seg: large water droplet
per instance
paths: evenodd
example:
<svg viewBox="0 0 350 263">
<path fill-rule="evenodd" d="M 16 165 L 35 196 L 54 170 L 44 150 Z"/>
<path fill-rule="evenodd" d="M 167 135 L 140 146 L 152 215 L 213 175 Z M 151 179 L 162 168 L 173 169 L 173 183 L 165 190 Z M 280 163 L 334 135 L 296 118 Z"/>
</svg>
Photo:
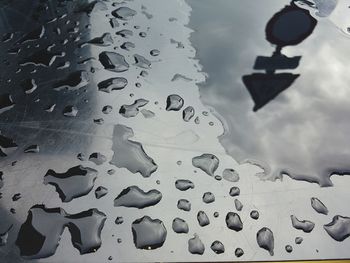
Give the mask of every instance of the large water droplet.
<svg viewBox="0 0 350 263">
<path fill-rule="evenodd" d="M 143 249 L 155 249 L 161 247 L 165 241 L 167 235 L 167 231 L 162 221 L 158 219 L 153 219 L 148 216 L 145 216 L 136 220 L 132 223 L 132 230 L 134 243 L 136 248 Z"/>
<path fill-rule="evenodd" d="M 323 214 L 328 215 L 328 210 L 326 206 L 317 198 L 316 197 L 312 197 L 311 200 L 311 205 L 314 209 L 316 211 L 319 213 Z"/>
<path fill-rule="evenodd" d="M 35 205 L 28 211 L 28 215 L 26 221 L 22 225 L 18 233 L 16 244 L 20 251 L 20 256 L 30 259 L 51 257 L 56 251 L 63 231 L 66 226 L 69 228 L 72 238 L 72 245 L 79 250 L 80 254 L 84 254 L 94 252 L 100 247 L 102 243 L 100 235 L 106 219 L 106 215 L 96 209 L 90 209 L 77 214 L 68 214 L 61 208 L 47 208 L 42 205 Z"/>
<path fill-rule="evenodd" d="M 182 219 L 177 217 L 177 218 L 174 219 L 172 223 L 172 228 L 175 233 L 187 233 L 189 232 L 189 228 L 188 225 L 185 220 Z"/>
<path fill-rule="evenodd" d="M 64 173 L 56 173 L 53 169 L 48 170 L 44 178 L 44 184 L 50 184 L 54 186 L 60 197 L 63 202 L 68 202 L 75 198 L 88 194 L 92 189 L 94 185 L 94 182 L 97 176 L 97 171 L 93 169 L 88 167 L 84 167 L 79 165 L 69 169 Z"/>
<path fill-rule="evenodd" d="M 174 94 L 167 96 L 166 105 L 166 110 L 169 111 L 179 111 L 182 107 L 184 103 L 184 100 L 178 95 Z"/>
<path fill-rule="evenodd" d="M 256 239 L 259 246 L 260 247 L 268 251 L 272 257 L 274 254 L 274 237 L 273 232 L 268 228 L 266 227 L 262 227 L 257 233 Z"/>
<path fill-rule="evenodd" d="M 152 173 L 156 171 L 158 167 L 153 160 L 153 159 L 146 154 L 141 144 L 141 143 L 130 140 L 128 139 L 134 135 L 134 134 L 131 128 L 127 127 L 123 125 L 115 125 L 113 133 L 113 143 L 112 150 L 115 152 L 110 163 L 120 168 L 127 168 L 130 172 L 135 173 L 140 172 L 143 177 L 149 177 Z"/>
<path fill-rule="evenodd" d="M 311 232 L 313 229 L 315 225 L 313 222 L 306 220 L 298 220 L 297 216 L 291 215 L 291 219 L 293 227 L 297 229 L 301 230 L 307 233 Z"/>
<path fill-rule="evenodd" d="M 225 221 L 228 228 L 237 232 L 242 230 L 243 228 L 243 224 L 239 215 L 233 212 L 228 212 L 230 213 L 227 213 Z"/>
<path fill-rule="evenodd" d="M 192 165 L 195 167 L 199 168 L 206 173 L 211 176 L 214 176 L 214 172 L 215 172 L 219 165 L 219 160 L 215 155 L 206 153 L 199 156 L 193 157 L 192 160 Z"/>
<path fill-rule="evenodd" d="M 128 70 L 129 69 L 129 65 L 126 61 L 123 55 L 113 52 L 105 51 L 101 53 L 100 52 L 99 59 L 101 63 L 104 67 L 106 69 L 115 72 L 123 72 Z"/>
<path fill-rule="evenodd" d="M 338 215 L 337 215 L 335 216 L 334 216 L 331 222 L 323 226 L 326 231 L 334 240 L 338 241 L 342 241 L 346 239 L 346 238 L 350 236 L 350 218 Z"/>
<path fill-rule="evenodd" d="M 143 190 L 136 186 L 130 186 L 123 190 L 114 200 L 114 206 L 134 207 L 140 209 L 158 204 L 162 198 L 162 195 L 160 191 L 154 189 L 147 192 L 143 191 Z"/>
</svg>

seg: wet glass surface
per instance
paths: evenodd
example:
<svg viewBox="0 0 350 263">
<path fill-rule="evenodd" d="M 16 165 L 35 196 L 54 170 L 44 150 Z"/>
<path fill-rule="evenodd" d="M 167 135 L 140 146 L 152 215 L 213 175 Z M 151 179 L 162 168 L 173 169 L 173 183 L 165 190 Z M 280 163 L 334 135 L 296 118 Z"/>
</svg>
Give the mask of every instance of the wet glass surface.
<svg viewBox="0 0 350 263">
<path fill-rule="evenodd" d="M 283 1 L 175 0 L 124 1 L 52 0 L 19 1 L 15 0 L 0 3 L 0 161 L 0 262 L 120 262 L 272 260 L 349 258 L 350 209 L 347 205 L 350 184 L 348 138 L 349 133 L 347 91 L 348 82 L 349 4 L 344 0 Z"/>
</svg>

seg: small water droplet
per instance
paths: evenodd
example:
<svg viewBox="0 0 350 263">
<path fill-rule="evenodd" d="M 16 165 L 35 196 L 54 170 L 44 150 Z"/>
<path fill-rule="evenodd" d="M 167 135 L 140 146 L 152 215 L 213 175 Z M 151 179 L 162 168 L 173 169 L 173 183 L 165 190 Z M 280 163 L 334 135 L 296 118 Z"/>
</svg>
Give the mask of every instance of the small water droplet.
<svg viewBox="0 0 350 263">
<path fill-rule="evenodd" d="M 104 51 L 99 54 L 99 59 L 101 63 L 104 67 L 106 69 L 115 72 L 123 72 L 128 70 L 129 69 L 129 65 L 126 61 L 124 56 L 118 53 L 106 51 Z"/>
<path fill-rule="evenodd" d="M 199 211 L 197 214 L 197 220 L 200 226 L 202 227 L 206 226 L 210 224 L 210 221 L 208 217 L 204 211 Z"/>
<path fill-rule="evenodd" d="M 126 79 L 122 77 L 113 77 L 115 78 L 110 78 L 101 82 L 98 83 L 98 88 L 99 90 L 104 92 L 109 93 L 114 90 L 120 90 L 125 88 L 128 83 L 127 79 Z"/>
<path fill-rule="evenodd" d="M 256 210 L 252 210 L 250 213 L 250 217 L 255 220 L 257 220 L 259 217 L 259 212 Z"/>
<path fill-rule="evenodd" d="M 293 227 L 299 230 L 301 230 L 305 232 L 306 233 L 308 233 L 312 231 L 315 225 L 313 222 L 306 220 L 299 220 L 296 216 L 292 215 L 291 214 L 291 219 Z"/>
<path fill-rule="evenodd" d="M 238 182 L 240 178 L 239 179 L 239 174 L 233 169 L 227 168 L 223 171 L 222 175 L 225 180 L 232 182 Z"/>
<path fill-rule="evenodd" d="M 193 189 L 194 187 L 194 185 L 192 181 L 185 179 L 178 179 L 177 181 L 176 179 L 175 186 L 176 188 L 181 191 L 185 191 L 189 189 Z"/>
<path fill-rule="evenodd" d="M 117 217 L 115 220 L 115 224 L 117 224 L 118 225 L 123 223 L 124 221 L 123 217 Z"/>
<path fill-rule="evenodd" d="M 301 244 L 303 242 L 303 238 L 301 237 L 296 237 L 295 240 L 296 245 L 297 244 Z"/>
<path fill-rule="evenodd" d="M 185 122 L 189 122 L 193 117 L 195 115 L 195 111 L 193 107 L 191 106 L 186 107 L 183 111 L 183 115 L 182 113 L 183 119 Z"/>
<path fill-rule="evenodd" d="M 184 103 L 184 100 L 178 95 L 174 94 L 167 96 L 166 106 L 166 110 L 169 111 L 179 111 L 182 107 Z"/>
<path fill-rule="evenodd" d="M 98 186 L 100 187 L 97 187 L 95 191 L 95 195 L 96 199 L 99 199 L 106 195 L 107 195 L 108 191 L 108 189 L 102 186 Z"/>
<path fill-rule="evenodd" d="M 96 164 L 96 165 L 100 165 L 104 163 L 105 161 L 106 163 L 107 157 L 102 154 L 98 152 L 96 152 L 92 153 L 89 157 L 89 161 L 90 161 Z"/>
<path fill-rule="evenodd" d="M 237 187 L 232 187 L 230 190 L 229 195 L 233 197 L 241 195 L 240 194 L 240 189 Z"/>
<path fill-rule="evenodd" d="M 207 203 L 211 203 L 215 201 L 215 197 L 213 193 L 209 192 L 205 192 L 207 193 L 204 193 L 202 198 L 203 202 L 209 204 Z"/>
<path fill-rule="evenodd" d="M 121 7 L 117 9 L 113 11 L 112 10 L 112 15 L 119 19 L 124 20 L 129 20 L 133 18 L 137 13 L 136 11 L 127 7 Z"/>
<path fill-rule="evenodd" d="M 236 211 L 241 211 L 243 207 L 243 204 L 237 199 L 234 200 L 235 208 L 238 210 Z"/>
<path fill-rule="evenodd" d="M 184 211 L 190 211 L 191 209 L 191 203 L 186 199 L 180 199 L 179 201 L 178 199 L 177 208 Z"/>
<path fill-rule="evenodd" d="M 188 240 L 188 251 L 192 254 L 202 255 L 204 253 L 205 249 L 205 247 L 203 243 L 200 238 L 199 238 L 197 234 L 194 234 L 194 237 Z"/>
<path fill-rule="evenodd" d="M 326 206 L 317 198 L 316 197 L 312 197 L 311 200 L 311 205 L 315 211 L 321 214 L 329 215 L 328 214 L 328 210 Z"/>
<path fill-rule="evenodd" d="M 233 212 L 228 212 L 230 213 L 227 213 L 225 221 L 228 228 L 237 232 L 242 230 L 243 228 L 243 224 L 239 215 Z"/>
<path fill-rule="evenodd" d="M 187 233 L 189 232 L 189 228 L 188 225 L 185 220 L 182 219 L 177 217 L 177 218 L 174 219 L 172 223 L 172 228 L 175 233 Z"/>
<path fill-rule="evenodd" d="M 293 251 L 293 247 L 290 245 L 286 245 L 285 248 L 286 252 L 291 253 Z"/>
</svg>

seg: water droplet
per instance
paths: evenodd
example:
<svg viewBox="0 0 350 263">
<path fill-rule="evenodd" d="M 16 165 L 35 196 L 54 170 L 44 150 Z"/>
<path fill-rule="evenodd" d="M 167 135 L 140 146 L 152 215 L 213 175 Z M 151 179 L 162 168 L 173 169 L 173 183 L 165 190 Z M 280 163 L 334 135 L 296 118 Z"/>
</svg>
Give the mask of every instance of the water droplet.
<svg viewBox="0 0 350 263">
<path fill-rule="evenodd" d="M 130 140 L 128 139 L 134 135 L 134 134 L 132 129 L 123 125 L 115 125 L 113 133 L 113 143 L 112 150 L 115 152 L 110 163 L 120 168 L 127 168 L 130 172 L 135 173 L 140 172 L 143 177 L 149 177 L 152 173 L 156 171 L 158 167 L 152 158 L 147 155 L 144 150 L 141 143 Z"/>
<path fill-rule="evenodd" d="M 250 217 L 255 220 L 257 220 L 259 217 L 259 212 L 256 210 L 252 210 L 250 213 Z"/>
<path fill-rule="evenodd" d="M 233 197 L 240 195 L 240 189 L 237 187 L 232 187 L 230 190 L 229 195 Z"/>
<path fill-rule="evenodd" d="M 6 33 L 4 34 L 3 34 L 2 38 L 2 42 L 4 42 L 4 43 L 9 41 L 12 40 L 12 39 L 14 35 L 13 33 Z"/>
<path fill-rule="evenodd" d="M 129 20 L 131 19 L 137 14 L 136 11 L 127 7 L 121 7 L 117 9 L 113 11 L 112 10 L 112 15 L 119 19 L 124 20 Z"/>
<path fill-rule="evenodd" d="M 194 121 L 196 125 L 197 124 L 200 124 L 200 121 L 199 116 L 197 116 Z"/>
<path fill-rule="evenodd" d="M 119 244 L 122 243 L 122 239 L 120 238 L 118 238 L 117 241 Z"/>
<path fill-rule="evenodd" d="M 191 209 L 191 203 L 186 199 L 179 199 L 177 204 L 177 208 L 184 211 L 190 211 Z"/>
<path fill-rule="evenodd" d="M 219 213 L 218 212 L 214 212 L 213 216 L 216 218 L 219 217 Z"/>
<path fill-rule="evenodd" d="M 110 105 L 106 105 L 102 108 L 102 112 L 105 114 L 109 114 L 113 109 L 114 108 Z"/>
<path fill-rule="evenodd" d="M 30 94 L 36 90 L 37 86 L 34 79 L 26 79 L 21 82 L 21 85 L 23 89 L 26 94 Z"/>
<path fill-rule="evenodd" d="M 219 160 L 216 156 L 212 154 L 204 153 L 204 154 L 192 158 L 192 165 L 195 167 L 199 168 L 206 173 L 211 176 L 213 176 L 215 172 L 219 165 Z"/>
<path fill-rule="evenodd" d="M 244 255 L 244 253 L 243 249 L 239 248 L 236 248 L 235 251 L 235 256 L 238 258 Z"/>
<path fill-rule="evenodd" d="M 243 204 L 237 199 L 234 200 L 235 208 L 238 210 L 236 211 L 241 211 L 243 207 Z"/>
<path fill-rule="evenodd" d="M 66 78 L 58 82 L 54 85 L 54 90 L 60 91 L 61 90 L 75 91 L 88 85 L 90 80 L 88 72 L 83 70 L 79 70 L 69 74 Z"/>
<path fill-rule="evenodd" d="M 297 244 L 301 244 L 303 242 L 303 238 L 301 237 L 296 237 L 295 240 L 296 245 Z"/>
<path fill-rule="evenodd" d="M 99 90 L 104 92 L 109 93 L 114 90 L 120 90 L 125 88 L 128 83 L 127 79 L 126 79 L 122 77 L 113 77 L 115 78 L 110 78 L 101 82 L 98 83 L 98 88 Z"/>
<path fill-rule="evenodd" d="M 129 38 L 127 37 L 133 36 L 133 32 L 132 31 L 127 29 L 122 29 L 124 30 L 121 30 L 117 32 L 116 31 L 116 35 L 118 35 L 124 38 Z"/>
<path fill-rule="evenodd" d="M 132 230 L 134 243 L 136 248 L 143 249 L 155 249 L 161 247 L 165 241 L 167 235 L 167 231 L 162 221 L 158 219 L 153 219 L 148 216 L 145 216 L 136 220 L 132 223 Z"/>
<path fill-rule="evenodd" d="M 285 248 L 286 252 L 291 253 L 293 251 L 293 247 L 290 245 L 286 245 Z"/>
<path fill-rule="evenodd" d="M 202 198 L 203 202 L 209 204 L 207 203 L 211 203 L 215 201 L 215 197 L 213 193 L 209 192 L 205 192 L 207 193 L 204 193 Z"/>
<path fill-rule="evenodd" d="M 140 31 L 139 36 L 144 38 L 145 37 L 147 36 L 146 32 L 141 32 Z"/>
<path fill-rule="evenodd" d="M 114 257 L 110 256 L 109 255 L 108 260 L 113 260 L 113 258 Z"/>
<path fill-rule="evenodd" d="M 136 54 L 134 55 L 135 65 L 135 66 L 146 69 L 149 69 L 151 65 L 151 62 L 144 57 L 140 55 Z"/>
<path fill-rule="evenodd" d="M 150 55 L 153 56 L 158 56 L 160 53 L 160 51 L 156 49 L 154 49 L 150 51 Z"/>
<path fill-rule="evenodd" d="M 25 150 L 24 148 L 24 153 L 38 153 L 40 149 L 38 145 L 32 145 L 28 146 Z"/>
<path fill-rule="evenodd" d="M 0 94 L 0 114 L 4 113 L 4 112 L 9 110 L 15 106 L 15 103 L 14 103 L 11 95 L 7 93 L 8 94 Z"/>
<path fill-rule="evenodd" d="M 193 189 L 194 187 L 194 185 L 192 181 L 184 179 L 178 179 L 180 180 L 176 180 L 175 185 L 175 187 L 181 191 L 185 191 L 189 189 Z"/>
<path fill-rule="evenodd" d="M 210 224 L 210 221 L 208 217 L 204 211 L 199 211 L 197 214 L 197 219 L 200 226 L 202 227 L 206 226 Z"/>
<path fill-rule="evenodd" d="M 92 153 L 89 157 L 89 161 L 90 161 L 96 164 L 96 165 L 100 165 L 104 163 L 105 161 L 106 163 L 107 157 L 102 154 L 98 152 L 96 152 Z"/>
<path fill-rule="evenodd" d="M 129 105 L 122 105 L 119 111 L 119 112 L 122 116 L 126 118 L 135 117 L 139 112 L 139 108 L 140 108 L 148 104 L 149 101 L 144 99 L 137 99 L 139 100 L 135 100 L 133 104 Z"/>
<path fill-rule="evenodd" d="M 328 210 L 326 206 L 317 198 L 316 197 L 312 197 L 311 200 L 311 205 L 314 209 L 317 212 L 323 214 L 328 215 Z"/>
<path fill-rule="evenodd" d="M 95 191 L 95 195 L 96 199 L 99 199 L 106 195 L 107 195 L 108 191 L 108 189 L 102 186 L 100 186 L 96 188 Z"/>
<path fill-rule="evenodd" d="M 114 206 L 134 207 L 140 209 L 158 204 L 162 198 L 162 193 L 157 190 L 154 189 L 147 192 L 143 191 L 143 190 L 136 186 L 129 186 L 120 193 L 114 200 Z"/>
<path fill-rule="evenodd" d="M 174 94 L 167 96 L 166 105 L 166 110 L 169 111 L 179 111 L 182 107 L 184 103 L 184 100 L 178 95 Z"/>
<path fill-rule="evenodd" d="M 78 153 L 77 158 L 81 161 L 85 161 L 86 159 L 85 155 L 82 153 Z"/>
<path fill-rule="evenodd" d="M 269 228 L 265 227 L 262 227 L 257 233 L 257 237 L 256 235 L 257 242 L 260 248 L 262 248 L 268 251 L 272 257 L 274 254 L 274 237 L 273 233 Z"/>
<path fill-rule="evenodd" d="M 177 218 L 174 219 L 172 223 L 172 228 L 175 233 L 187 233 L 189 232 L 189 228 L 188 225 L 185 220 L 182 219 L 177 217 Z"/>
<path fill-rule="evenodd" d="M 171 17 L 168 19 L 170 23 L 171 22 L 177 21 L 177 18 L 173 17 Z"/>
<path fill-rule="evenodd" d="M 339 242 L 344 240 L 348 237 L 350 236 L 350 218 L 338 215 L 337 215 L 335 216 L 334 216 L 331 222 L 323 226 L 325 230 L 334 240 L 339 241 Z"/>
<path fill-rule="evenodd" d="M 118 225 L 123 223 L 124 221 L 123 217 L 117 217 L 115 220 L 115 224 L 117 224 Z"/>
<path fill-rule="evenodd" d="M 90 253 L 95 251 L 102 245 L 101 237 L 101 233 L 106 219 L 106 215 L 96 209 L 91 209 L 75 214 L 68 214 L 61 208 L 47 208 L 42 205 L 35 205 L 28 211 L 28 215 L 26 221 L 22 225 L 18 233 L 16 244 L 20 251 L 20 255 L 28 259 L 45 258 L 51 256 L 55 253 L 60 241 L 64 228 L 68 227 L 71 237 L 73 246 L 79 250 L 80 254 Z"/>
<path fill-rule="evenodd" d="M 92 44 L 99 46 L 109 46 L 113 44 L 113 40 L 111 34 L 109 33 L 104 33 L 102 36 L 94 38 L 87 42 L 87 43 Z"/>
<path fill-rule="evenodd" d="M 217 254 L 221 254 L 225 252 L 225 250 L 224 245 L 219 241 L 217 240 L 213 242 L 211 246 L 211 249 Z"/>
<path fill-rule="evenodd" d="M 237 232 L 242 230 L 243 228 L 243 224 L 239 215 L 233 212 L 228 212 L 230 213 L 227 213 L 225 221 L 228 228 Z"/>
<path fill-rule="evenodd" d="M 116 172 L 114 169 L 109 169 L 107 172 L 107 174 L 112 175 Z"/>
<path fill-rule="evenodd" d="M 111 18 L 110 17 L 109 22 L 112 28 L 114 28 L 119 27 L 119 23 L 117 19 L 115 18 Z"/>
<path fill-rule="evenodd" d="M 77 198 L 81 196 L 86 195 L 91 191 L 94 185 L 94 182 L 97 176 L 97 171 L 93 169 L 88 167 L 84 167 L 79 165 L 69 169 L 64 173 L 56 173 L 53 169 L 48 170 L 44 177 L 44 184 L 50 184 L 54 186 L 60 197 L 63 202 L 70 202 L 73 198 Z"/>
<path fill-rule="evenodd" d="M 99 59 L 101 63 L 104 67 L 106 69 L 115 72 L 123 72 L 128 70 L 129 69 L 129 65 L 126 61 L 123 55 L 122 55 L 118 53 L 106 51 L 104 51 L 99 54 Z"/>
<path fill-rule="evenodd" d="M 66 62 L 62 62 L 56 65 L 58 66 L 56 68 L 60 70 L 60 69 L 64 69 L 69 67 L 70 66 L 70 62 L 68 61 L 64 61 Z"/>
<path fill-rule="evenodd" d="M 75 106 L 69 105 L 65 107 L 63 111 L 63 115 L 67 117 L 76 117 L 76 116 L 78 112 L 78 110 Z"/>
<path fill-rule="evenodd" d="M 222 175 L 225 180 L 232 182 L 238 182 L 240 178 L 239 179 L 239 174 L 233 169 L 227 168 L 223 171 Z"/>
<path fill-rule="evenodd" d="M 205 249 L 205 247 L 203 243 L 200 238 L 199 238 L 197 234 L 194 234 L 194 237 L 188 240 L 188 249 L 191 254 L 203 255 L 202 254 L 204 253 Z"/>
<path fill-rule="evenodd" d="M 183 115 L 182 113 L 183 119 L 186 123 L 187 122 L 191 120 L 195 114 L 195 111 L 193 107 L 191 106 L 186 107 L 183 111 Z"/>
<path fill-rule="evenodd" d="M 17 193 L 13 195 L 12 200 L 13 201 L 15 202 L 16 201 L 20 199 L 21 198 L 21 194 L 19 193 Z"/>
<path fill-rule="evenodd" d="M 315 225 L 313 222 L 306 220 L 304 220 L 300 221 L 296 216 L 292 215 L 291 214 L 291 219 L 293 227 L 299 230 L 301 230 L 307 233 L 311 232 L 313 229 Z"/>
</svg>

